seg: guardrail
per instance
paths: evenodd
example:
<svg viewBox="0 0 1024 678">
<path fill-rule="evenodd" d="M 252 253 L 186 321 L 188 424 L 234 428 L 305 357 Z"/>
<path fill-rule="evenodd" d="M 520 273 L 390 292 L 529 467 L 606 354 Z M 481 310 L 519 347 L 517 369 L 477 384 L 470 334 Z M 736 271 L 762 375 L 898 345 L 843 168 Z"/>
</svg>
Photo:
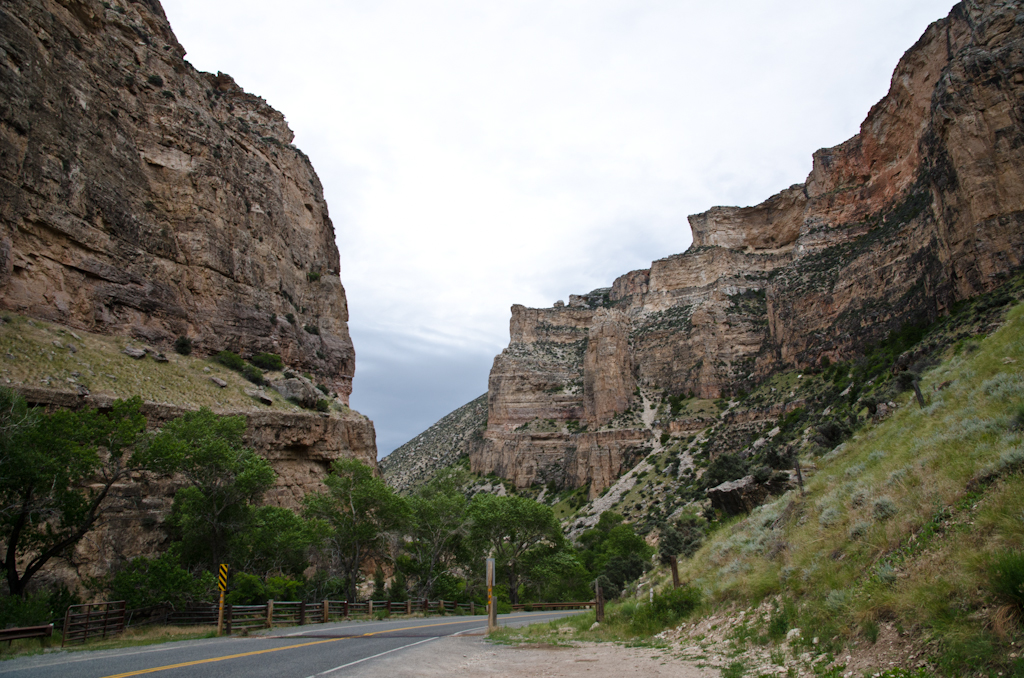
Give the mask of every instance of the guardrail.
<svg viewBox="0 0 1024 678">
<path fill-rule="evenodd" d="M 595 601 L 586 601 L 584 602 L 544 603 L 531 603 L 517 604 L 512 606 L 513 611 L 522 611 L 576 609 L 587 609 L 595 606 Z"/>
<path fill-rule="evenodd" d="M 53 624 L 28 627 L 9 628 L 0 630 L 0 641 L 6 640 L 10 645 L 13 640 L 17 639 L 40 638 L 41 643 L 43 638 L 51 637 L 53 633 Z"/>
</svg>

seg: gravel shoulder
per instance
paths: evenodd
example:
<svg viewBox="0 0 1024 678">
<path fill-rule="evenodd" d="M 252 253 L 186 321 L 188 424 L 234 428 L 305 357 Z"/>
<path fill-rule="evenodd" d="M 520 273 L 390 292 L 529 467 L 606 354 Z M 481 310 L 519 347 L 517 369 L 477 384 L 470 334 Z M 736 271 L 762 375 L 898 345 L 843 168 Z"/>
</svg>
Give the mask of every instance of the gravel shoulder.
<svg viewBox="0 0 1024 678">
<path fill-rule="evenodd" d="M 447 678 L 479 677 L 552 678 L 562 676 L 583 676 L 587 678 L 621 678 L 628 675 L 641 675 L 652 678 L 711 678 L 719 676 L 719 671 L 680 661 L 663 650 L 652 648 L 631 648 L 610 644 L 577 643 L 570 646 L 536 645 L 507 646 L 490 644 L 479 637 L 456 636 L 442 638 L 368 662 L 359 675 L 365 678 L 392 678 L 396 675 Z"/>
</svg>

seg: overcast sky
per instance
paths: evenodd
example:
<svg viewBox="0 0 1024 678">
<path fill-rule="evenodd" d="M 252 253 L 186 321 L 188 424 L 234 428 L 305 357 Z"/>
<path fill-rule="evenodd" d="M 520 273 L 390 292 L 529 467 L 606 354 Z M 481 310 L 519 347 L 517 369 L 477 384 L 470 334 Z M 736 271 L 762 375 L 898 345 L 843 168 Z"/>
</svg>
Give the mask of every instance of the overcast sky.
<svg viewBox="0 0 1024 678">
<path fill-rule="evenodd" d="M 188 61 L 201 70 L 230 73 L 241 86 L 283 112 L 322 180 L 337 236 L 357 358 L 352 406 L 375 421 L 379 453 L 385 455 L 457 407 L 486 391 L 491 360 L 507 344 L 510 305 L 542 306 L 613 283 L 615 277 L 687 248 L 692 240 L 686 217 L 718 205 L 752 205 L 807 177 L 815 149 L 839 144 L 856 133 L 869 108 L 886 93 L 894 66 L 931 22 L 948 14 L 951 0 L 735 0 L 727 3 L 681 0 L 162 0 Z"/>
</svg>

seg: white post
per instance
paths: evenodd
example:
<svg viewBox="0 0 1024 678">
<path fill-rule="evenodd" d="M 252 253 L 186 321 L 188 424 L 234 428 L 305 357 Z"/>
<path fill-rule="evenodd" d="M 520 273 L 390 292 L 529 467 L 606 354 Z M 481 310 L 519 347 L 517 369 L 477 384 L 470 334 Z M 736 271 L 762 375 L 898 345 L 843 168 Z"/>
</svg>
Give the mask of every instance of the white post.
<svg viewBox="0 0 1024 678">
<path fill-rule="evenodd" d="M 498 628 L 496 606 L 496 601 L 493 595 L 493 589 L 495 578 L 495 562 L 494 558 L 486 558 L 486 580 L 488 595 L 488 632 L 490 633 Z"/>
</svg>

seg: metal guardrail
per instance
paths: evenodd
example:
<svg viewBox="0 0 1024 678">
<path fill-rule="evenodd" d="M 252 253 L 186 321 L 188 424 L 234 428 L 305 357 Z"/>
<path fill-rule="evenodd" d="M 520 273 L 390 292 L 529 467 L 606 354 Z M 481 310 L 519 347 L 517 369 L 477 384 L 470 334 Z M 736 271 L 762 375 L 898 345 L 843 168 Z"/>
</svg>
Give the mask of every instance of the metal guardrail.
<svg viewBox="0 0 1024 678">
<path fill-rule="evenodd" d="M 517 604 L 512 606 L 513 611 L 557 610 L 566 609 L 587 609 L 595 606 L 595 601 L 587 601 L 585 602 L 544 603 L 531 603 Z"/>
<path fill-rule="evenodd" d="M 53 623 L 46 625 L 0 629 L 0 641 L 6 640 L 10 645 L 13 640 L 18 639 L 38 638 L 42 641 L 43 638 L 51 637 L 53 633 Z"/>
<path fill-rule="evenodd" d="M 116 601 L 69 606 L 65 616 L 62 637 L 62 647 L 71 643 L 83 643 L 91 637 L 104 637 L 119 634 L 124 630 L 126 613 L 125 601 Z"/>
</svg>

